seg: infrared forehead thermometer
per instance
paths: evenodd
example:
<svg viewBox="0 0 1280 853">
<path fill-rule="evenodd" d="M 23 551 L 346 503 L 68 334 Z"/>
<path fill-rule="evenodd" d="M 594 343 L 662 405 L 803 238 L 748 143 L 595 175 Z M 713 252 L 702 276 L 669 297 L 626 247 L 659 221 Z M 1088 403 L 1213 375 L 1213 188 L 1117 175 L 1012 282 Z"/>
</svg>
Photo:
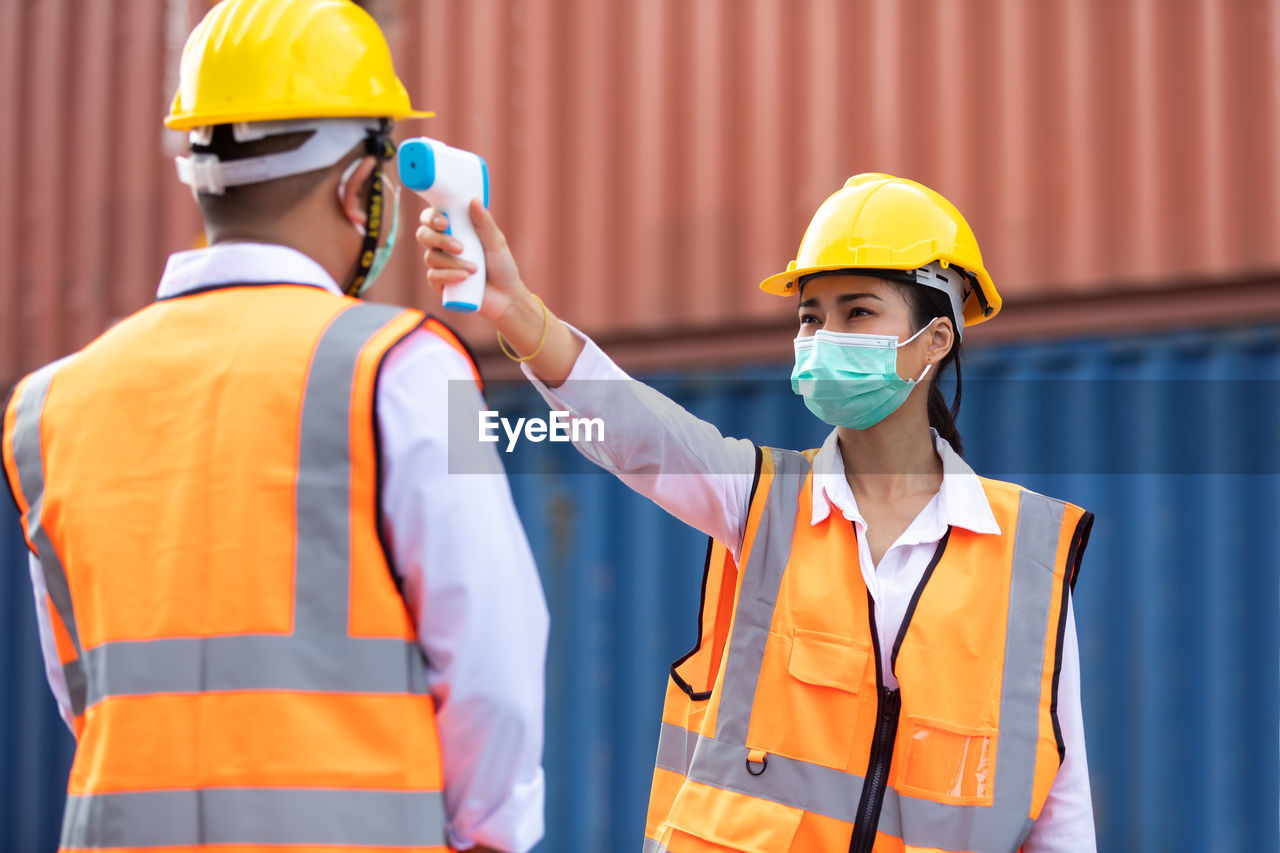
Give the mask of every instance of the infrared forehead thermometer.
<svg viewBox="0 0 1280 853">
<path fill-rule="evenodd" d="M 444 307 L 454 311 L 468 313 L 477 311 L 481 304 L 485 288 L 485 265 L 483 248 L 473 226 L 468 209 L 470 199 L 480 197 L 487 209 L 489 202 L 489 183 L 487 165 L 480 156 L 427 137 L 409 139 L 399 147 L 398 166 L 402 184 L 423 197 L 431 206 L 445 215 L 448 221 L 447 232 L 463 244 L 462 258 L 476 264 L 478 270 L 462 282 L 445 286 L 442 293 Z"/>
</svg>

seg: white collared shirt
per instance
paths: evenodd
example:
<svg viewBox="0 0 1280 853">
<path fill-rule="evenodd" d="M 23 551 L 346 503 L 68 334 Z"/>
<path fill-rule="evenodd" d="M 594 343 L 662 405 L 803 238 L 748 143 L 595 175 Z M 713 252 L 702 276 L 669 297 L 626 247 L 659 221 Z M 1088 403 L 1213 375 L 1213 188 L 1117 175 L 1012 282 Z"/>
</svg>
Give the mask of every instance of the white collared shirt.
<svg viewBox="0 0 1280 853">
<path fill-rule="evenodd" d="M 554 389 L 546 388 L 525 364 L 523 370 L 551 407 L 579 417 L 603 419 L 606 425 L 604 440 L 575 445 L 586 456 L 689 525 L 725 544 L 737 560 L 746 524 L 755 465 L 755 446 L 751 441 L 724 437 L 716 426 L 699 419 L 652 388 L 631 379 L 591 341 L 574 329 L 585 345 L 566 382 Z M 834 431 L 814 457 L 812 525 L 820 524 L 835 508 L 856 526 L 861 572 L 874 601 L 885 686 L 898 687 L 888 661 L 910 599 L 949 525 L 987 534 L 1001 532 L 976 474 L 936 432 L 934 444 L 944 466 L 941 488 L 875 565 L 871 560 L 865 524 L 845 474 Z M 1067 752 L 1043 809 L 1022 849 L 1027 853 L 1091 853 L 1096 847 L 1080 699 L 1079 657 L 1073 611 L 1069 603 L 1058 699 L 1059 720 Z"/>
<path fill-rule="evenodd" d="M 449 475 L 446 402 L 483 408 L 470 366 L 457 351 L 433 334 L 418 330 L 389 352 L 378 384 L 376 402 L 384 479 L 380 499 L 387 537 L 428 665 L 428 684 L 435 701 L 442 754 L 449 843 L 457 850 L 479 845 L 525 853 L 543 836 L 545 784 L 541 764 L 544 724 L 544 677 L 548 619 L 541 583 L 495 447 L 470 452 L 490 453 L 493 475 Z M 170 256 L 157 296 L 170 297 L 220 284 L 297 283 L 342 293 L 327 272 L 308 256 L 281 246 L 235 242 Z M 71 720 L 70 701 L 53 637 L 40 562 L 31 557 L 31 572 L 47 679 L 65 719 Z"/>
<path fill-rule="evenodd" d="M 979 480 L 970 467 L 956 454 L 947 441 L 932 431 L 936 450 L 943 464 L 943 478 L 941 487 L 881 558 L 879 565 L 872 561 L 866 532 L 867 524 L 860 512 L 846 476 L 834 429 L 814 457 L 811 525 L 815 526 L 826 520 L 835 509 L 855 526 L 861 574 L 874 602 L 883 679 L 886 687 L 896 690 L 898 682 L 890 664 L 892 651 L 909 603 L 948 526 L 960 527 L 982 534 L 997 534 L 1001 532 Z"/>
</svg>

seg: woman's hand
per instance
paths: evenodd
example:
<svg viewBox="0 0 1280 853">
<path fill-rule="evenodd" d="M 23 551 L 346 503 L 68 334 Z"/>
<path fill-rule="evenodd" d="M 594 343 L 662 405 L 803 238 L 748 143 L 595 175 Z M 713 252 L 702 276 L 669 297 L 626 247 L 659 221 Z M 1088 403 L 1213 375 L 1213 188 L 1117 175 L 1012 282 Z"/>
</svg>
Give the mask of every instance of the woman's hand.
<svg viewBox="0 0 1280 853">
<path fill-rule="evenodd" d="M 478 199 L 472 199 L 469 211 L 474 227 L 484 249 L 486 272 L 486 288 L 478 313 L 492 323 L 514 352 L 522 356 L 533 356 L 526 361 L 537 377 L 550 387 L 556 387 L 567 378 L 584 344 L 524 285 L 506 239 L 490 213 Z M 428 282 L 440 297 L 445 286 L 462 282 L 475 270 L 475 265 L 460 258 L 462 244 L 444 231 L 449 225 L 443 214 L 431 207 L 422 212 L 416 238 L 425 250 L 424 260 Z"/>
<path fill-rule="evenodd" d="M 529 296 L 529 292 L 520 279 L 518 269 L 504 236 L 490 213 L 477 198 L 470 203 L 470 213 L 475 230 L 485 250 L 486 282 L 485 293 L 478 313 L 496 324 L 520 298 Z M 426 251 L 424 256 L 428 282 L 440 297 L 445 286 L 462 282 L 476 269 L 475 264 L 461 259 L 462 243 L 445 232 L 448 222 L 443 213 L 429 207 L 421 215 L 416 238 Z"/>
</svg>

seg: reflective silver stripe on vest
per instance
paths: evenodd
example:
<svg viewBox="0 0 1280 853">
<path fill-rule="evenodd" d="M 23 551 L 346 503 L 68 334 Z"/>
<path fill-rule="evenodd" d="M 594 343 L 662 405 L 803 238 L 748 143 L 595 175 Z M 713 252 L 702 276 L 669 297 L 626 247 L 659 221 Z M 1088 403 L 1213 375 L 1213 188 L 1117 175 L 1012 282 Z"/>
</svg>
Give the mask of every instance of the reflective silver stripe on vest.
<svg viewBox="0 0 1280 853">
<path fill-rule="evenodd" d="M 88 678 L 88 704 L 89 708 L 111 696 L 132 696 L 164 693 L 187 694 L 209 691 L 278 690 L 366 693 L 426 693 L 426 683 L 421 651 L 415 642 L 389 638 L 312 637 L 304 639 L 296 636 L 240 635 L 209 638 L 175 638 L 134 642 L 117 641 L 87 650 L 82 658 Z"/>
<path fill-rule="evenodd" d="M 1019 848 L 1032 827 L 1031 812 L 1039 730 L 1039 713 L 1043 671 L 1049 647 L 1046 632 L 1057 633 L 1049 626 L 1059 539 L 1066 503 L 1024 489 L 1020 495 L 1003 669 L 999 737 L 997 746 L 994 786 L 994 810 L 1023 816 L 1025 826 L 1012 840 L 1009 850 Z"/>
<path fill-rule="evenodd" d="M 1009 853 L 1019 848 L 1033 825 L 1030 816 L 1039 728 L 1040 697 L 1058 540 L 1065 504 L 1028 491 L 1021 492 L 1014 549 L 992 807 L 944 804 L 909 796 L 887 787 L 878 831 L 903 839 L 908 845 L 946 850 Z M 859 775 L 771 753 L 765 771 L 756 777 L 746 770 L 746 734 L 781 578 L 788 561 L 802 475 L 777 478 L 767 497 L 754 546 L 744 571 L 726 669 L 716 738 L 704 737 L 664 723 L 659 741 L 659 767 L 685 774 L 691 781 L 760 798 L 853 823 L 865 780 Z M 792 451 L 773 451 L 777 467 L 791 473 L 803 470 L 804 457 Z M 777 528 L 765 535 L 765 525 Z"/>
<path fill-rule="evenodd" d="M 397 307 L 361 303 L 336 316 L 315 349 L 303 399 L 299 440 L 298 479 L 296 489 L 296 537 L 295 637 L 346 636 L 348 631 L 348 588 L 350 581 L 350 481 L 351 477 L 350 434 L 351 400 L 358 356 L 370 338 L 404 311 Z"/>
<path fill-rule="evenodd" d="M 188 847 L 214 844 L 421 847 L 444 846 L 443 799 L 441 793 L 317 789 L 221 788 L 213 789 L 104 794 L 68 797 L 61 848 L 94 849 L 153 847 Z"/>
<path fill-rule="evenodd" d="M 691 781 L 771 801 L 854 824 L 864 781 L 862 776 L 770 753 L 766 771 L 757 777 L 745 771 L 746 748 L 696 736 L 696 765 L 687 776 Z M 914 846 L 960 851 L 998 851 L 1006 853 L 1016 849 L 1005 841 L 1030 828 L 1028 817 L 976 805 L 949 805 L 902 795 L 889 786 L 877 831 L 900 838 Z"/>
<path fill-rule="evenodd" d="M 769 754 L 766 769 L 759 775 L 753 775 L 746 770 L 746 746 L 703 737 L 698 740 L 689 780 L 780 803 L 843 821 L 853 822 L 862 790 L 862 777 L 821 765 L 774 754 Z"/>
<path fill-rule="evenodd" d="M 653 839 L 645 838 L 641 853 L 667 853 L 667 849 L 664 845 Z"/>
<path fill-rule="evenodd" d="M 657 767 L 687 776 L 698 739 L 698 733 L 690 731 L 678 725 L 663 722 L 661 726 L 656 763 Z"/>
<path fill-rule="evenodd" d="M 810 467 L 808 459 L 798 452 L 770 449 L 774 462 L 773 482 L 769 490 L 744 572 L 727 656 L 715 738 L 723 742 L 745 746 L 753 701 L 782 578 L 790 554 L 800 493 Z"/>
<path fill-rule="evenodd" d="M 43 526 L 41 517 L 44 503 L 44 461 L 41 431 L 41 418 L 53 377 L 71 356 L 45 366 L 30 376 L 16 402 L 12 446 L 22 493 L 28 507 L 26 520 L 27 534 L 37 553 L 48 594 L 54 609 L 65 627 L 78 658 L 62 665 L 73 714 L 79 716 L 87 706 L 86 674 L 82 664 L 83 656 L 65 569 Z"/>
</svg>

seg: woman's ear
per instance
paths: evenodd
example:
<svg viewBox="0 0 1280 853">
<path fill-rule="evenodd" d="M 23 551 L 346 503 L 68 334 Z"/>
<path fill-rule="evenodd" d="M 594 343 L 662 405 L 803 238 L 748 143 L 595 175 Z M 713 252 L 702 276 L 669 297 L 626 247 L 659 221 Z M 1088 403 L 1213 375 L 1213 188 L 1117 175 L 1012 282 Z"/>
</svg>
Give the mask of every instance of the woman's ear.
<svg viewBox="0 0 1280 853">
<path fill-rule="evenodd" d="M 942 317 L 934 320 L 931 328 L 924 336 L 926 344 L 925 356 L 928 364 L 936 365 L 942 361 L 951 350 L 955 339 L 954 327 L 950 318 Z"/>
<path fill-rule="evenodd" d="M 377 163 L 376 158 L 371 155 L 366 155 L 359 160 L 344 184 L 340 184 L 338 190 L 340 205 L 346 218 L 355 225 L 364 226 L 367 222 L 366 204 L 367 200 L 367 185 Z"/>
</svg>

